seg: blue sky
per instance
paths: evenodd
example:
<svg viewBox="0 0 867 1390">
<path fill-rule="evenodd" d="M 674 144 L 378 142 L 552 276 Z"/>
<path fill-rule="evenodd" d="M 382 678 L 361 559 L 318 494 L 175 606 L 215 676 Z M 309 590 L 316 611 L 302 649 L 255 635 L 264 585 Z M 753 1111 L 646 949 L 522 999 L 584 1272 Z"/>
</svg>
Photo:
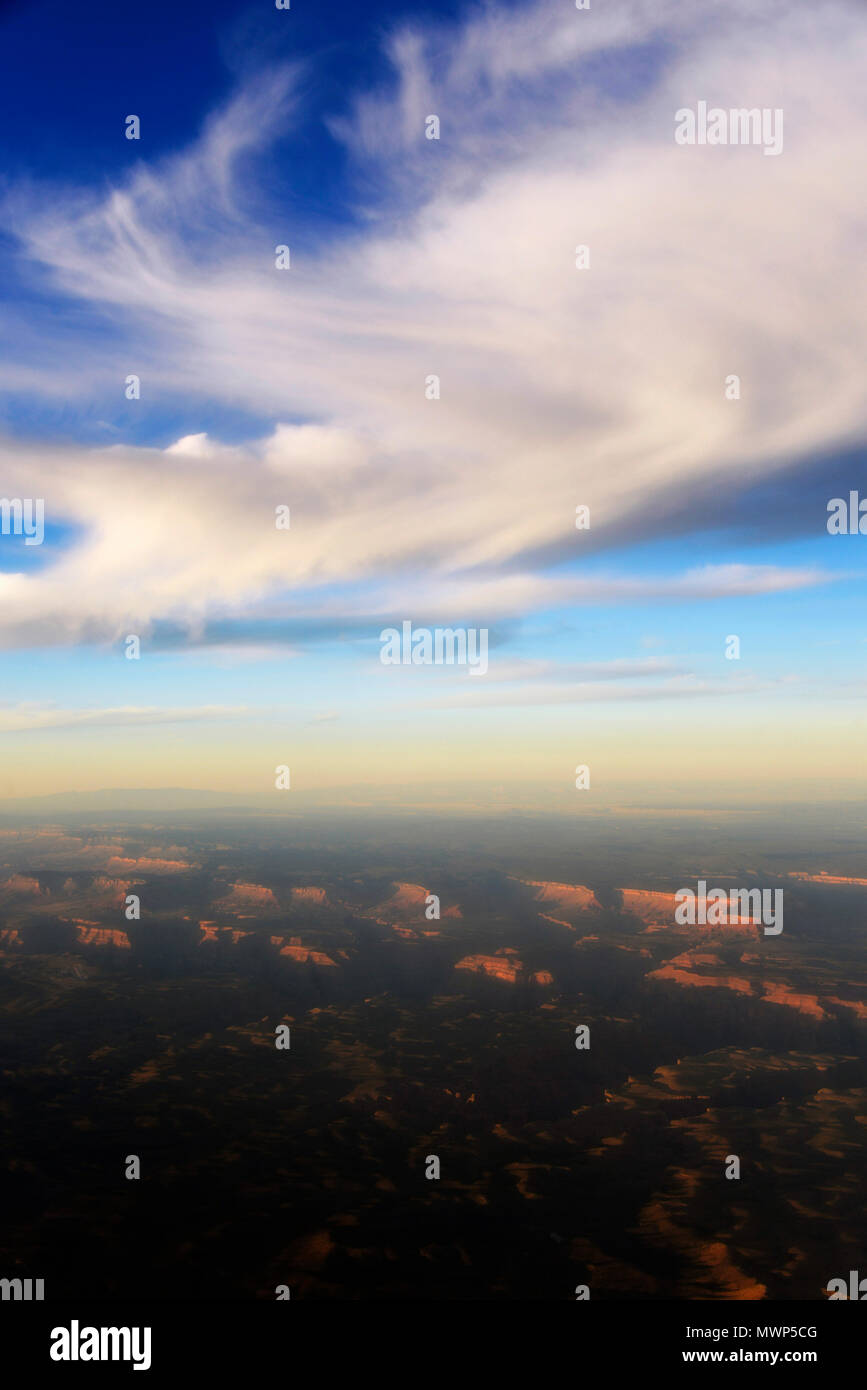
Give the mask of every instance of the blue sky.
<svg viewBox="0 0 867 1390">
<path fill-rule="evenodd" d="M 293 3 L 292 9 L 198 1 L 184 6 L 0 5 L 0 471 L 3 496 L 46 498 L 44 545 L 0 535 L 1 739 L 10 754 L 0 796 L 109 785 L 184 784 L 258 791 L 274 763 L 296 758 L 309 791 L 411 782 L 420 801 L 435 775 L 472 797 L 479 786 L 505 779 L 518 803 L 568 784 L 571 765 L 597 757 L 612 796 L 668 787 L 666 768 L 705 764 L 708 788 L 735 762 L 750 795 L 791 796 L 799 781 L 790 750 L 802 748 L 827 796 L 851 791 L 851 734 L 865 690 L 864 537 L 826 534 L 827 500 L 866 485 L 865 410 L 857 368 L 864 321 L 861 59 L 867 52 L 867 23 L 856 4 L 721 7 L 679 0 L 574 9 L 561 0 L 497 6 Z M 483 682 L 456 668 L 391 672 L 378 662 L 380 629 L 404 621 L 489 629 L 492 663 Z M 787 141 L 779 159 L 752 148 L 679 148 L 673 138 L 675 110 L 699 102 L 784 109 Z M 143 660 L 124 660 L 127 634 L 142 636 Z M 278 504 L 292 506 L 292 530 L 274 530 Z M 141 117 L 141 141 L 123 138 L 128 114 Z M 575 531 L 576 505 L 591 506 L 591 529 Z M 275 268 L 277 245 L 291 245 L 291 270 Z M 740 661 L 724 659 L 728 635 L 741 637 Z M 590 269 L 576 270 L 575 245 L 590 246 Z M 441 118 L 440 140 L 424 138 L 430 112 Z M 141 378 L 140 400 L 123 392 L 130 372 Z M 725 397 L 728 374 L 740 376 L 740 400 Z M 425 397 L 430 373 L 441 378 L 441 399 Z"/>
<path fill-rule="evenodd" d="M 164 155 L 195 140 L 204 116 L 227 98 L 236 82 L 266 64 L 316 57 L 316 81 L 307 88 L 305 139 L 308 153 L 317 157 L 299 168 L 303 180 L 292 179 L 293 197 L 303 188 L 326 216 L 345 216 L 339 188 L 323 196 L 339 150 L 322 133 L 320 117 L 340 110 L 350 92 L 385 73 L 381 39 L 405 15 L 432 22 L 459 15 L 463 6 L 453 0 L 424 5 L 388 0 L 369 0 L 363 5 L 341 0 L 322 5 L 309 0 L 294 0 L 291 10 L 272 15 L 272 6 L 223 0 L 191 0 L 182 6 L 163 0 L 152 0 L 145 13 L 98 0 L 74 8 L 55 0 L 30 0 L 0 5 L 4 41 L 0 64 L 6 109 L 21 120 L 5 124 L 0 139 L 4 168 L 12 175 L 40 175 L 99 183 L 118 157 L 115 120 L 131 111 L 148 112 L 148 154 Z"/>
</svg>

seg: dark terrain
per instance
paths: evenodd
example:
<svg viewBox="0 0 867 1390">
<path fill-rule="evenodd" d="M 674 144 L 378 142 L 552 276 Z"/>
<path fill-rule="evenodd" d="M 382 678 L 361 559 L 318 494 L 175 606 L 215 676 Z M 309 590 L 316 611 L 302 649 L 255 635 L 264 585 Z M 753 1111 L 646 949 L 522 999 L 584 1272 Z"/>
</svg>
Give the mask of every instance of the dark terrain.
<svg viewBox="0 0 867 1390">
<path fill-rule="evenodd" d="M 274 1299 L 279 1284 L 304 1299 L 572 1299 L 580 1283 L 596 1298 L 824 1299 L 827 1281 L 863 1264 L 867 1073 L 864 949 L 867 885 L 821 881 L 821 875 L 858 879 L 858 834 L 817 855 L 809 826 L 753 828 L 747 836 L 735 821 L 583 825 L 566 833 L 537 822 L 509 827 L 303 823 L 256 816 L 129 816 L 7 824 L 0 832 L 0 1018 L 3 1205 L 0 1275 L 46 1278 L 46 1296 Z M 721 887 L 783 887 L 786 929 L 775 938 L 748 924 L 720 928 L 676 926 L 669 898 L 633 899 L 623 889 L 669 895 L 701 876 Z M 125 1178 L 127 1155 L 141 1158 L 141 1179 Z M 290 1025 L 291 1048 L 274 1046 L 278 1025 Z M 124 916 L 129 894 L 141 898 L 140 920 Z M 590 1048 L 575 1049 L 575 1028 L 589 1025 Z M 728 1155 L 740 1157 L 741 1179 L 725 1178 Z M 440 896 L 440 918 L 425 915 L 427 894 Z M 425 1177 L 427 1156 L 439 1156 L 441 1178 Z"/>
</svg>

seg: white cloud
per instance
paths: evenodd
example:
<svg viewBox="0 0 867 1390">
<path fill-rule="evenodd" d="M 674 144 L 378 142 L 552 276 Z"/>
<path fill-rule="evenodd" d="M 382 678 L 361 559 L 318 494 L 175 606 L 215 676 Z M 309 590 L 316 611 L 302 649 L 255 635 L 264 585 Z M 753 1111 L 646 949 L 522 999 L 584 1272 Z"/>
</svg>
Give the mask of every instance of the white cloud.
<svg viewBox="0 0 867 1390">
<path fill-rule="evenodd" d="M 775 688 L 774 682 L 747 678 L 731 681 L 707 680 L 691 675 L 655 682 L 618 683 L 602 680 L 559 684 L 547 683 L 528 683 L 517 689 L 490 688 L 485 682 L 476 681 L 460 687 L 459 693 L 430 702 L 428 707 L 469 709 L 484 707 L 516 707 L 534 705 L 563 705 L 593 703 L 611 704 L 735 697 L 763 693 Z"/>
<path fill-rule="evenodd" d="M 214 706 L 186 707 L 131 707 L 75 709 L 22 704 L 0 709 L 0 734 L 58 728 L 85 727 L 103 728 L 211 721 L 235 718 L 248 712 L 244 707 Z"/>
<path fill-rule="evenodd" d="M 47 515 L 79 522 L 85 533 L 75 548 L 42 572 L 0 576 L 0 641 L 114 639 L 161 619 L 196 626 L 230 614 L 254 615 L 290 595 L 299 615 L 382 613 L 413 602 L 511 615 L 549 604 L 764 593 L 820 582 L 816 570 L 717 565 L 645 584 L 628 577 L 551 577 L 525 558 L 557 547 L 582 553 L 574 506 L 590 504 L 594 539 L 624 537 L 650 514 L 661 528 L 712 480 L 726 495 L 820 450 L 864 437 L 867 408 L 856 364 L 867 348 L 867 286 L 862 271 L 867 20 L 856 5 L 637 0 L 614 7 L 491 9 L 459 29 L 416 30 L 392 41 L 397 87 L 367 96 L 336 125 L 379 197 L 368 219 L 322 250 L 289 209 L 283 233 L 250 217 L 241 157 L 293 119 L 294 75 L 270 71 L 211 121 L 193 150 L 138 172 L 106 197 L 38 190 L 6 200 L 5 217 L 31 259 L 63 294 L 104 313 L 115 337 L 52 350 L 38 334 L 0 365 L 0 382 L 56 394 L 120 392 L 127 372 L 140 374 L 147 399 L 221 401 L 280 420 L 303 417 L 244 447 L 228 448 L 195 431 L 166 450 L 5 446 L 0 462 L 6 495 L 44 495 Z M 704 97 L 724 105 L 784 107 L 786 148 L 776 160 L 749 148 L 680 148 L 673 143 L 674 110 Z M 602 54 L 620 95 L 602 94 L 592 64 Z M 274 270 L 274 237 L 292 244 L 293 270 Z M 435 110 L 444 124 L 439 145 L 424 140 L 423 118 Z M 722 383 L 734 371 L 742 378 L 742 400 L 725 401 Z M 292 531 L 274 531 L 274 505 L 292 506 Z M 425 376 L 440 375 L 442 399 L 425 400 Z M 575 245 L 590 245 L 591 269 L 574 269 Z"/>
</svg>

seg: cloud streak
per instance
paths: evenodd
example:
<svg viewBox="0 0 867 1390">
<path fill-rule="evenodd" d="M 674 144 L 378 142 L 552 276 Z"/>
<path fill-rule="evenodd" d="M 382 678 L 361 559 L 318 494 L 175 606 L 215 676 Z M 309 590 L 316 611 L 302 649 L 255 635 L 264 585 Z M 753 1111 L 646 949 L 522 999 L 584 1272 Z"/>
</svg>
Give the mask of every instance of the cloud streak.
<svg viewBox="0 0 867 1390">
<path fill-rule="evenodd" d="M 68 709 L 25 704 L 0 709 L 0 734 L 63 728 L 93 728 L 126 727 L 213 721 L 236 718 L 251 712 L 244 707 L 212 706 L 171 708 L 167 707 L 135 707 Z"/>
</svg>

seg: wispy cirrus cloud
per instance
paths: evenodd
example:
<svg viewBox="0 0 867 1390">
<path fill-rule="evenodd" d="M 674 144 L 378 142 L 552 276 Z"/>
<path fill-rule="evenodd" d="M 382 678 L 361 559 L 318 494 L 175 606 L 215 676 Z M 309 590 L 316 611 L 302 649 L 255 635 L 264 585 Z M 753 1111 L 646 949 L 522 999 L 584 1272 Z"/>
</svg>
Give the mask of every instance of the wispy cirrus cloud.
<svg viewBox="0 0 867 1390">
<path fill-rule="evenodd" d="M 390 40 L 393 81 L 363 93 L 330 126 L 349 152 L 368 201 L 341 233 L 323 242 L 290 211 L 272 209 L 250 175 L 264 142 L 291 129 L 298 103 L 298 71 L 269 68 L 209 120 L 193 148 L 155 164 L 142 163 L 110 190 L 10 189 L 1 219 L 18 240 L 24 269 L 50 285 L 53 306 L 0 361 L 5 387 L 104 403 L 134 371 L 150 400 L 227 401 L 275 422 L 259 439 L 231 448 L 198 431 L 165 449 L 4 444 L 0 460 L 7 495 L 44 495 L 48 512 L 80 527 L 80 539 L 39 572 L 0 575 L 0 639 L 5 645 L 106 640 L 174 622 L 196 643 L 215 622 L 284 608 L 297 620 L 363 624 L 413 602 L 417 621 L 464 613 L 492 620 L 549 606 L 761 595 L 807 588 L 829 578 L 817 567 L 718 563 L 665 576 L 552 572 L 545 557 L 582 554 L 574 507 L 591 506 L 593 545 L 622 546 L 647 523 L 706 526 L 709 482 L 730 494 L 801 464 L 812 452 L 864 438 L 867 410 L 854 360 L 867 346 L 867 288 L 861 273 L 867 22 L 856 4 L 633 2 L 584 12 L 542 4 L 480 12 L 461 25 L 404 28 Z M 706 95 L 725 104 L 785 108 L 786 151 L 775 161 L 752 149 L 683 149 L 673 143 L 674 110 Z M 275 241 L 292 245 L 292 271 L 274 269 Z M 292 531 L 274 531 L 274 506 L 292 505 Z M 829 253 L 816 256 L 813 227 L 817 204 Z M 440 113 L 442 140 L 423 139 L 428 112 Z M 740 402 L 723 397 L 728 372 L 742 377 Z M 590 246 L 591 269 L 575 270 L 575 244 Z M 105 331 L 76 331 L 81 306 Z M 440 377 L 441 400 L 425 399 L 428 375 Z"/>
<path fill-rule="evenodd" d="M 515 688 L 487 684 L 476 694 L 480 682 L 464 682 L 458 691 L 428 702 L 429 708 L 451 708 L 455 709 L 560 705 L 595 703 L 606 705 L 729 698 L 762 694 L 777 688 L 780 683 L 748 676 L 730 681 L 704 679 L 691 674 L 654 681 L 617 682 L 609 680 L 526 682 Z"/>
<path fill-rule="evenodd" d="M 235 718 L 250 713 L 246 707 L 210 706 L 172 708 L 163 706 L 146 707 L 92 708 L 77 709 L 29 704 L 0 708 L 0 733 L 16 733 L 49 729 L 94 727 L 99 729 L 168 724 L 207 722 Z"/>
</svg>

